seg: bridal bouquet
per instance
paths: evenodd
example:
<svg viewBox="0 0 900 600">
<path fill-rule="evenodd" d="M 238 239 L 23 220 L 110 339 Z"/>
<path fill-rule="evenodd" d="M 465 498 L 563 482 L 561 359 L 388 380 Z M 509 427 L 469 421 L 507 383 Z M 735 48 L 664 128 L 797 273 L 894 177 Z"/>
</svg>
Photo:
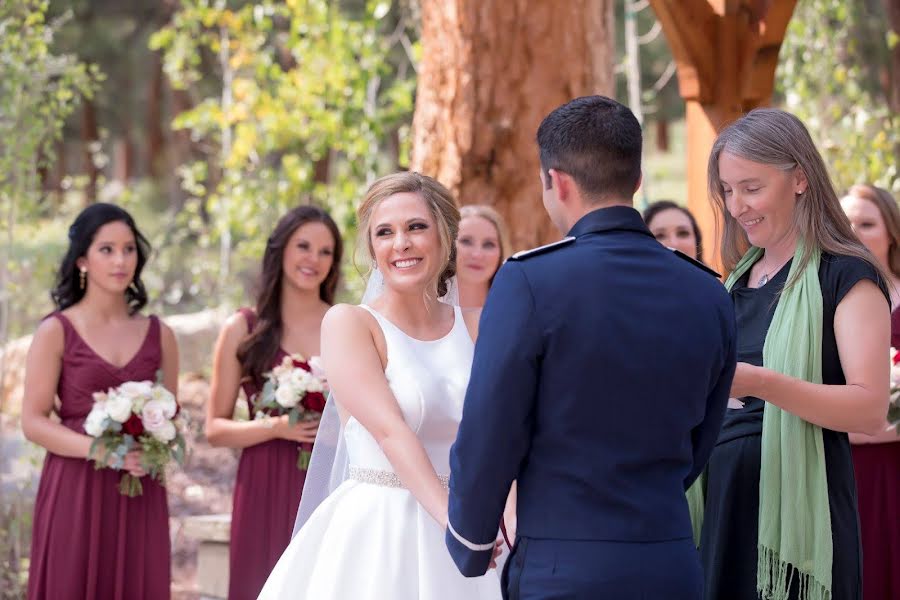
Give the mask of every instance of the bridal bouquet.
<svg viewBox="0 0 900 600">
<path fill-rule="evenodd" d="M 287 415 L 292 426 L 302 420 L 315 420 L 320 418 L 325 406 L 325 397 L 326 385 L 318 357 L 312 357 L 308 362 L 300 355 L 288 355 L 270 372 L 265 374 L 266 382 L 254 402 L 256 411 L 255 419 L 266 419 L 273 415 Z M 296 467 L 302 470 L 308 469 L 311 453 L 311 444 L 302 444 Z"/>
<path fill-rule="evenodd" d="M 88 456 L 97 459 L 101 447 L 107 459 L 95 461 L 95 468 L 102 468 L 108 464 L 117 469 L 122 467 L 126 455 L 130 450 L 138 449 L 142 451 L 142 466 L 152 478 L 164 484 L 164 469 L 171 459 L 183 465 L 185 453 L 185 440 L 181 432 L 180 411 L 174 396 L 160 382 L 140 381 L 129 381 L 107 391 L 93 394 L 94 404 L 84 424 L 85 433 L 94 438 Z M 140 479 L 126 472 L 120 480 L 119 492 L 130 497 L 141 495 L 143 491 Z"/>
<path fill-rule="evenodd" d="M 894 348 L 890 348 L 891 364 L 891 376 L 890 399 L 888 414 L 888 422 L 893 425 L 900 423 L 900 351 Z"/>
</svg>

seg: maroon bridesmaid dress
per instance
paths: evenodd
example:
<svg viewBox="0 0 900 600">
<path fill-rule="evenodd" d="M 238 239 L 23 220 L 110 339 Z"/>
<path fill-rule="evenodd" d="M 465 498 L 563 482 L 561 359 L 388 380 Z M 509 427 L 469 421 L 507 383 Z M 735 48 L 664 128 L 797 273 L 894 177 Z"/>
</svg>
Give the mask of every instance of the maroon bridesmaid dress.
<svg viewBox="0 0 900 600">
<path fill-rule="evenodd" d="M 277 439 L 243 448 L 237 472 L 233 500 L 230 547 L 229 600 L 255 600 L 273 568 L 290 541 L 306 473 L 296 467 L 300 445 L 293 441 Z M 244 308 L 239 311 L 246 319 L 249 332 L 256 326 L 256 314 L 250 309 Z M 247 382 L 242 386 L 248 399 L 253 398 L 261 389 L 255 382 Z M 276 366 L 287 354 L 280 348 L 272 366 Z M 254 417 L 253 405 L 250 401 L 250 417 Z"/>
<path fill-rule="evenodd" d="M 863 551 L 863 597 L 867 600 L 900 600 L 900 436 L 897 442 L 852 445 L 853 459 L 857 485 L 861 535 Z M 900 350 L 900 308 L 892 313 L 891 326 L 891 346 Z"/>
<path fill-rule="evenodd" d="M 131 499 L 119 493 L 118 486 L 122 472 L 107 468 L 96 470 L 93 461 L 60 456 L 47 452 L 35 502 L 27 598 L 31 600 L 156 600 L 170 598 L 170 555 L 169 518 L 165 487 L 148 477 L 142 477 L 143 495 Z M 60 403 L 57 412 L 63 426 L 84 434 L 83 424 L 93 405 L 92 394 L 129 381 L 154 380 L 161 365 L 160 323 L 151 315 L 148 332 L 136 355 L 123 368 L 110 364 L 90 348 L 63 314 L 53 313 L 64 328 L 64 350 L 57 392 Z"/>
</svg>

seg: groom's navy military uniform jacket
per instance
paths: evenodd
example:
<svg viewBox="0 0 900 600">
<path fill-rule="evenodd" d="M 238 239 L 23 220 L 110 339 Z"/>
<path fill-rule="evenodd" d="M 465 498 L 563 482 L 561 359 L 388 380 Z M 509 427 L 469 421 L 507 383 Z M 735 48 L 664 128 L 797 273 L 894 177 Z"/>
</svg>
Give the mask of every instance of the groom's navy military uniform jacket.
<svg viewBox="0 0 900 600">
<path fill-rule="evenodd" d="M 447 544 L 455 563 L 467 577 L 486 573 L 511 482 L 518 481 L 517 534 L 528 538 L 644 543 L 692 538 L 692 531 L 685 491 L 701 472 L 713 449 L 724 416 L 735 367 L 735 320 L 731 300 L 719 280 L 702 266 L 663 247 L 653 238 L 636 210 L 622 205 L 591 211 L 574 225 L 567 240 L 512 257 L 498 272 L 482 313 L 472 372 L 458 435 L 450 457 L 451 474 Z"/>
</svg>

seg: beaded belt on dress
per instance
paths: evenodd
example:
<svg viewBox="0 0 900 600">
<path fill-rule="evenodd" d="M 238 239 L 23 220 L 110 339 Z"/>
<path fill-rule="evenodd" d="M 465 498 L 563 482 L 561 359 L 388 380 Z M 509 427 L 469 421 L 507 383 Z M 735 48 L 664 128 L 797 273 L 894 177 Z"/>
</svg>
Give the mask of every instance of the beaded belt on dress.
<svg viewBox="0 0 900 600">
<path fill-rule="evenodd" d="M 349 478 L 360 482 L 394 488 L 405 488 L 397 474 L 391 471 L 350 466 L 349 469 Z M 439 480 L 445 489 L 449 489 L 449 476 L 443 475 L 438 475 Z"/>
</svg>

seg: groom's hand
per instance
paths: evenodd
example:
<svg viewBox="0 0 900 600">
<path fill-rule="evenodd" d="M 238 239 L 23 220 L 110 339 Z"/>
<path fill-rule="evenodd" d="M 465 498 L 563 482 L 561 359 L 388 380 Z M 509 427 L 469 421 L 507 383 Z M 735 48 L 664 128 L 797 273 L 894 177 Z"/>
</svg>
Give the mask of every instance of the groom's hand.
<svg viewBox="0 0 900 600">
<path fill-rule="evenodd" d="M 499 556 L 502 552 L 502 547 L 505 543 L 505 541 L 501 535 L 495 542 L 495 546 L 489 568 L 493 569 L 497 567 L 496 561 Z"/>
</svg>

